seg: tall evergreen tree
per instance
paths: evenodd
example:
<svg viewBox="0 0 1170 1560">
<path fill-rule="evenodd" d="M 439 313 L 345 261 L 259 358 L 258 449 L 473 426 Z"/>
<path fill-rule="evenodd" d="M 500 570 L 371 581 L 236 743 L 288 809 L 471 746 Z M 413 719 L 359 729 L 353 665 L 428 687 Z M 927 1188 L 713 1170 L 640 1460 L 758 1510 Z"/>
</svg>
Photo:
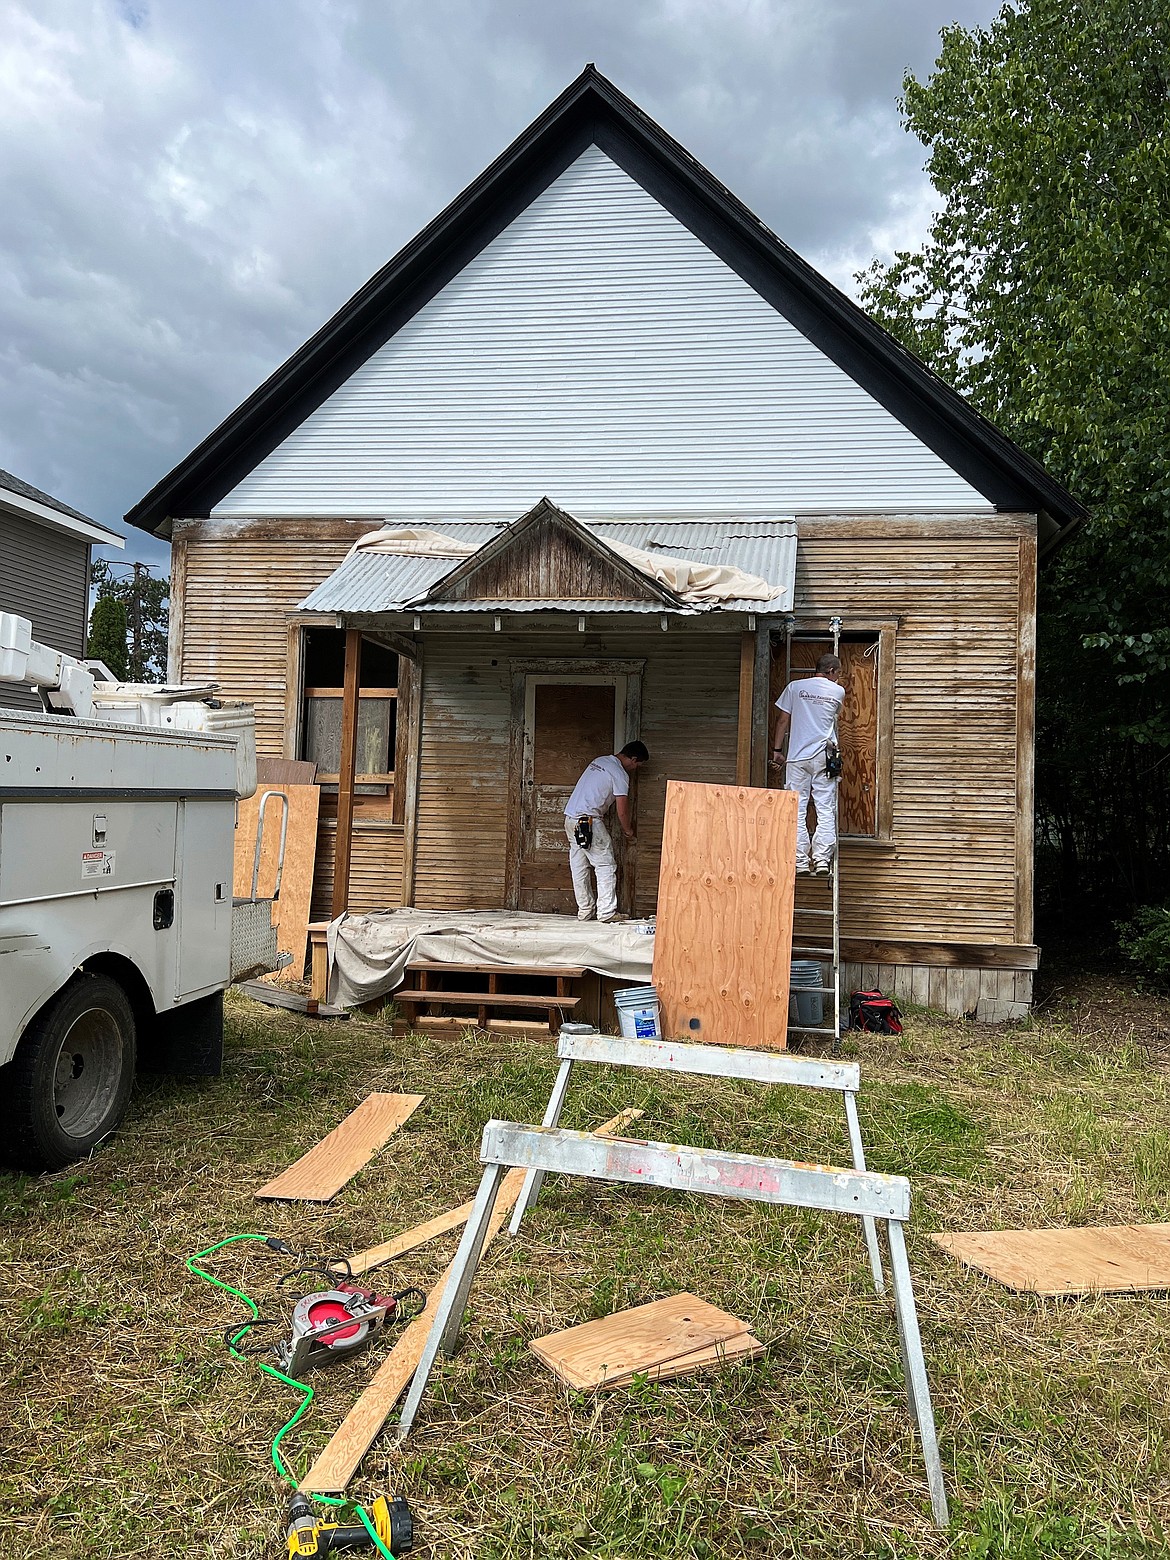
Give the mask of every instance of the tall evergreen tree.
<svg viewBox="0 0 1170 1560">
<path fill-rule="evenodd" d="M 116 574 L 113 569 L 128 567 L 96 559 L 91 570 L 99 601 L 107 597 L 117 600 L 124 608 L 127 626 L 127 679 L 134 682 L 160 682 L 166 679 L 169 580 L 153 577 L 147 565 L 136 563 L 130 566 L 130 574 Z"/>
<path fill-rule="evenodd" d="M 126 610 L 121 601 L 108 594 L 97 596 L 90 618 L 87 648 L 87 656 L 102 662 L 118 681 L 126 680 L 128 667 L 127 618 Z"/>
</svg>

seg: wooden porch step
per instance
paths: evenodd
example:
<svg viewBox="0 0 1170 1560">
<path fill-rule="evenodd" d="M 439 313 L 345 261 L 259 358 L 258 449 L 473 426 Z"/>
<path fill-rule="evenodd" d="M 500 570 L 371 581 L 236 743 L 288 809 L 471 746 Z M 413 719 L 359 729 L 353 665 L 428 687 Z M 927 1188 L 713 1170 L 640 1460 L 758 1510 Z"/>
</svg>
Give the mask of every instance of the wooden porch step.
<svg viewBox="0 0 1170 1560">
<path fill-rule="evenodd" d="M 553 994 L 536 995 L 504 992 L 459 992 L 437 989 L 399 988 L 390 994 L 394 1001 L 411 1005 L 430 1003 L 466 1006 L 515 1007 L 571 1010 L 580 1001 L 578 997 Z"/>
</svg>

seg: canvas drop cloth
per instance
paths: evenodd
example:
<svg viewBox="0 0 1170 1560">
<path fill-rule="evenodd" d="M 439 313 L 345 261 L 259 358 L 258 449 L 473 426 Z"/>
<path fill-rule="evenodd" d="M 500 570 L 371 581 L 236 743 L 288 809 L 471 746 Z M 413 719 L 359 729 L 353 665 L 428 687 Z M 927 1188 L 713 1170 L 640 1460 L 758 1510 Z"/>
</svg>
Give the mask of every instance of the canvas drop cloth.
<svg viewBox="0 0 1170 1560">
<path fill-rule="evenodd" d="M 694 605 L 711 605 L 728 600 L 770 601 L 782 594 L 781 588 L 729 564 L 714 565 L 643 550 L 608 537 L 602 543 L 648 576 Z M 392 555 L 463 559 L 478 551 L 477 547 L 430 529 L 409 527 L 386 527 L 363 535 L 353 544 L 350 553 L 379 553 Z"/>
<path fill-rule="evenodd" d="M 327 937 L 330 966 L 328 1001 L 349 1008 L 391 994 L 403 981 L 408 963 L 424 960 L 443 963 L 578 967 L 622 980 L 644 983 L 651 981 L 654 941 L 651 922 L 605 923 L 577 921 L 574 917 L 502 910 L 462 912 L 401 909 L 338 917 L 329 927 Z"/>
<path fill-rule="evenodd" d="M 430 529 L 409 527 L 386 527 L 377 531 L 364 534 L 353 544 L 347 557 L 364 551 L 399 556 L 448 557 L 455 559 L 466 557 L 476 550 L 473 546 Z"/>
</svg>

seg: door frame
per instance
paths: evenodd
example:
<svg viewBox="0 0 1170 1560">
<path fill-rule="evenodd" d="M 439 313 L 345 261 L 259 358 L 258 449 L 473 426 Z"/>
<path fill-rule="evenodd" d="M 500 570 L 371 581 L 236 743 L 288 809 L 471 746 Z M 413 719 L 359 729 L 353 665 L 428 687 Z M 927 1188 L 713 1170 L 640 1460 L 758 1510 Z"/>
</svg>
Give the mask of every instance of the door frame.
<svg viewBox="0 0 1170 1560">
<path fill-rule="evenodd" d="M 520 854 L 529 808 L 529 789 L 525 783 L 532 773 L 532 721 L 535 705 L 535 687 L 539 684 L 607 684 L 615 687 L 615 750 L 641 736 L 643 660 L 584 658 L 514 658 L 510 663 L 511 701 L 509 731 L 508 803 L 503 908 L 518 909 L 520 888 Z M 634 860 L 619 849 L 619 905 L 626 909 L 625 901 L 634 902 Z"/>
</svg>

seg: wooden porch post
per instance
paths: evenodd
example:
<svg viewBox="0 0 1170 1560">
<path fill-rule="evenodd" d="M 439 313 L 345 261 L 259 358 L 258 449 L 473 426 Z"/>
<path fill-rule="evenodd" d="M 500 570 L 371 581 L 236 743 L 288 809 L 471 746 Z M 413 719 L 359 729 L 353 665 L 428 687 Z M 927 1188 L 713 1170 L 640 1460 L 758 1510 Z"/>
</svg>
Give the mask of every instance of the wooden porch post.
<svg viewBox="0 0 1170 1560">
<path fill-rule="evenodd" d="M 338 799 L 331 910 L 334 919 L 347 909 L 350 875 L 353 809 L 357 747 L 359 680 L 362 635 L 359 630 L 346 630 L 342 717 L 340 743 Z"/>
<path fill-rule="evenodd" d="M 740 654 L 737 743 L 736 784 L 741 787 L 751 785 L 753 720 L 754 710 L 754 683 L 757 635 L 751 631 L 741 634 Z"/>
</svg>

